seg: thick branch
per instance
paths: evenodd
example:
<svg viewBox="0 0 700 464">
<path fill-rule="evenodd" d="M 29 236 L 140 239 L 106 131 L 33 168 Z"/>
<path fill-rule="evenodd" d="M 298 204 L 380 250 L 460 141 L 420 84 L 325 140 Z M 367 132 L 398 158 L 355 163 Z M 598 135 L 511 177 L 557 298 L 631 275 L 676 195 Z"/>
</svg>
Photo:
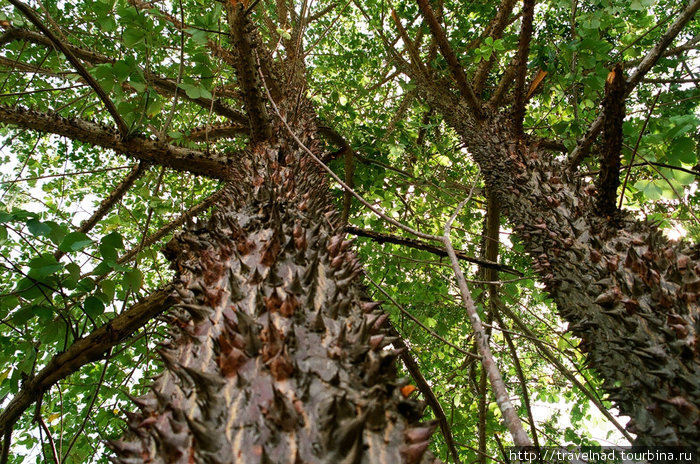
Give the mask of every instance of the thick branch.
<svg viewBox="0 0 700 464">
<path fill-rule="evenodd" d="M 228 20 L 230 25 L 232 38 L 235 46 L 236 58 L 236 68 L 238 80 L 240 84 L 250 125 L 251 137 L 253 141 L 263 141 L 272 135 L 271 126 L 260 85 L 260 81 L 257 70 L 258 66 L 256 57 L 257 53 L 253 45 L 253 26 L 245 12 L 243 3 L 233 4 L 227 4 Z"/>
<path fill-rule="evenodd" d="M 532 36 L 535 0 L 523 0 L 523 15 L 517 55 L 515 93 L 515 99 L 513 111 L 513 120 L 515 132 L 518 136 L 522 136 L 523 128 L 523 122 L 525 111 L 525 82 L 530 44 Z"/>
<path fill-rule="evenodd" d="M 0 123 L 14 125 L 24 128 L 64 136 L 74 140 L 110 149 L 139 160 L 160 165 L 177 170 L 203 175 L 218 179 L 227 179 L 230 175 L 229 160 L 216 154 L 206 154 L 198 151 L 172 145 L 141 137 L 132 137 L 125 140 L 113 129 L 80 119 L 68 119 L 53 113 L 40 112 L 20 107 L 9 107 L 0 105 Z"/>
<path fill-rule="evenodd" d="M 501 374 L 490 349 L 487 336 L 458 261 L 450 237 L 452 223 L 461 209 L 469 199 L 462 202 L 452 216 L 445 224 L 444 229 L 443 243 L 447 252 L 459 287 L 463 305 L 466 311 L 473 330 L 478 351 L 481 356 L 481 363 L 488 376 L 497 404 L 502 414 L 504 423 L 508 429 L 516 446 L 532 446 L 532 443 L 523 428 L 520 419 L 511 402 Z"/>
<path fill-rule="evenodd" d="M 679 15 L 675 22 L 670 26 L 653 49 L 648 52 L 635 71 L 628 80 L 627 94 L 629 94 L 633 89 L 643 78 L 646 74 L 656 63 L 683 28 L 694 16 L 698 9 L 700 9 L 700 0 L 693 0 Z"/>
<path fill-rule="evenodd" d="M 87 336 L 74 342 L 65 352 L 55 355 L 47 365 L 35 376 L 23 384 L 22 388 L 12 399 L 0 415 L 0 434 L 9 431 L 25 410 L 47 390 L 59 381 L 79 370 L 82 366 L 100 359 L 106 351 L 123 341 L 146 323 L 160 314 L 175 303 L 175 299 L 172 295 L 173 287 L 167 287 L 153 293 Z"/>
<path fill-rule="evenodd" d="M 517 0 L 502 0 L 496 14 L 485 30 L 483 36 L 486 37 L 491 37 L 494 41 L 499 39 L 503 36 L 503 32 L 508 23 L 515 4 Z M 473 84 L 474 91 L 477 95 L 482 92 L 488 75 L 496 59 L 494 52 L 491 57 L 487 60 L 480 62 L 474 75 Z"/>
<path fill-rule="evenodd" d="M 516 54 L 513 58 L 502 76 L 491 97 L 487 103 L 487 108 L 496 109 L 502 105 L 505 99 L 508 90 L 513 82 L 516 71 L 516 65 L 518 57 Z"/>
<path fill-rule="evenodd" d="M 8 0 L 19 10 L 44 34 L 50 39 L 52 44 L 61 51 L 75 68 L 84 80 L 92 87 L 115 121 L 122 137 L 127 137 L 129 130 L 114 104 L 104 90 L 78 59 L 72 53 L 68 47 L 60 40 L 45 26 L 32 9 L 18 0 Z"/>
<path fill-rule="evenodd" d="M 605 91 L 606 95 L 603 105 L 605 118 L 604 125 L 604 140 L 600 163 L 601 169 L 597 184 L 598 188 L 597 206 L 598 212 L 603 217 L 611 215 L 617 210 L 617 192 L 620 182 L 621 153 L 623 138 L 623 123 L 625 115 L 625 104 L 624 100 L 625 90 L 625 79 L 621 66 L 617 65 L 610 73 L 606 81 Z"/>
<path fill-rule="evenodd" d="M 483 118 L 483 109 L 472 88 L 467 80 L 465 72 L 456 55 L 450 46 L 444 31 L 438 22 L 429 4 L 429 0 L 418 0 L 418 4 L 422 14 L 428 25 L 440 49 L 443 56 L 446 60 L 451 73 L 456 82 L 470 109 L 472 114 L 478 119 Z"/>
<path fill-rule="evenodd" d="M 354 235 L 370 238 L 378 243 L 391 243 L 418 249 L 432 253 L 438 256 L 445 257 L 449 255 L 444 247 L 438 246 L 419 240 L 401 237 L 395 235 L 372 231 L 348 225 L 346 231 Z M 455 253 L 458 259 L 479 265 L 485 268 L 493 269 L 502 272 L 508 273 L 513 275 L 522 276 L 522 273 L 510 267 L 499 264 L 488 260 L 484 260 L 472 257 L 463 251 L 456 250 Z"/>
</svg>

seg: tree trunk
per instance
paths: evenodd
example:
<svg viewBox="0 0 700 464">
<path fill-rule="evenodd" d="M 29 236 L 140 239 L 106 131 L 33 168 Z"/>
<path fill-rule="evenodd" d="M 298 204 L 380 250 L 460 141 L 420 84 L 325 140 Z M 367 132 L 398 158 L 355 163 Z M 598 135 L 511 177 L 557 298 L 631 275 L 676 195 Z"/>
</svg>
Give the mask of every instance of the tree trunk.
<svg viewBox="0 0 700 464">
<path fill-rule="evenodd" d="M 447 112 L 442 98 L 443 115 L 462 137 L 483 173 L 488 187 L 502 203 L 504 213 L 533 260 L 534 266 L 572 332 L 580 337 L 590 365 L 598 370 L 604 380 L 603 387 L 623 414 L 631 416 L 627 429 L 637 435 L 636 445 L 699 445 L 700 441 L 700 344 L 697 339 L 700 326 L 698 299 L 700 292 L 700 249 L 681 243 L 670 243 L 654 224 L 620 213 L 614 218 L 602 218 L 596 212 L 594 187 L 567 170 L 566 163 L 533 143 L 520 140 L 515 136 L 508 118 L 498 115 L 477 123 L 461 109 L 450 105 Z"/>
<path fill-rule="evenodd" d="M 396 377 L 395 360 L 398 355 L 385 331 L 386 316 L 379 311 L 377 303 L 368 300 L 360 281 L 361 267 L 338 225 L 337 217 L 330 202 L 324 173 L 278 126 L 272 138 L 252 146 L 248 158 L 235 161 L 237 177 L 205 226 L 184 231 L 169 243 L 166 253 L 177 271 L 176 281 L 181 300 L 169 317 L 173 339 L 160 350 L 165 370 L 155 381 L 151 393 L 135 400 L 141 412 L 129 415 L 127 436 L 110 445 L 117 455 L 116 462 L 211 463 L 362 463 L 433 462 L 432 454 L 426 451 L 434 423 L 419 424 L 423 405 L 403 394 L 411 391 Z M 295 130 L 312 151 L 317 152 L 313 119 L 309 117 L 295 124 Z"/>
</svg>

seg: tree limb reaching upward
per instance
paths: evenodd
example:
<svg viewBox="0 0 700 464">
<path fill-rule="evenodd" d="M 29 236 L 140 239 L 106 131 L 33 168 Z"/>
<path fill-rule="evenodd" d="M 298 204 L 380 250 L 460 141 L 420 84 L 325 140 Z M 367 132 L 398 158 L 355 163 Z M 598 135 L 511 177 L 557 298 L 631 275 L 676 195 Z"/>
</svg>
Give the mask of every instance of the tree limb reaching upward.
<svg viewBox="0 0 700 464">
<path fill-rule="evenodd" d="M 171 287 L 167 287 L 153 293 L 90 334 L 86 337 L 75 341 L 67 350 L 53 357 L 46 367 L 25 383 L 21 389 L 12 399 L 0 414 L 0 434 L 5 434 L 12 430 L 13 425 L 24 411 L 45 392 L 60 380 L 75 372 L 83 366 L 101 358 L 105 352 L 131 335 L 145 324 L 174 304 Z"/>
<path fill-rule="evenodd" d="M 441 26 L 438 22 L 429 4 L 428 0 L 418 0 L 418 4 L 421 12 L 429 27 L 436 41 L 441 52 L 448 64 L 450 71 L 464 97 L 466 100 L 471 112 L 475 118 L 479 119 L 483 117 L 483 110 L 479 101 L 467 79 L 466 74 L 455 53 L 450 45 L 444 32 Z"/>
</svg>

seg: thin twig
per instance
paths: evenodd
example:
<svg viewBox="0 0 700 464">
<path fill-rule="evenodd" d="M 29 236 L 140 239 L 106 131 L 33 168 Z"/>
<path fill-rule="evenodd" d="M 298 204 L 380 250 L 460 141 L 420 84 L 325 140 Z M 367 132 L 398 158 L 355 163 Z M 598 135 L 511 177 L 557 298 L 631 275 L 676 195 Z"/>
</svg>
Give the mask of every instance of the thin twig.
<svg viewBox="0 0 700 464">
<path fill-rule="evenodd" d="M 436 255 L 446 257 L 448 255 L 444 247 L 441 247 L 413 239 L 401 237 L 395 235 L 362 229 L 352 225 L 348 225 L 345 230 L 351 234 L 369 238 L 379 243 L 392 243 L 426 251 Z M 456 252 L 458 259 L 479 265 L 483 267 L 494 269 L 514 275 L 522 276 L 521 272 L 513 268 L 488 260 L 471 257 L 465 252 L 460 250 Z"/>
<path fill-rule="evenodd" d="M 443 337 L 436 333 L 426 326 L 418 319 L 401 305 L 393 298 L 377 283 L 373 280 L 365 273 L 364 275 L 366 279 L 378 289 L 399 311 L 410 319 L 430 335 L 448 346 L 469 357 L 480 359 L 480 357 L 450 342 Z"/>
<path fill-rule="evenodd" d="M 80 435 L 84 429 L 88 419 L 97 399 L 99 392 L 104 380 L 106 372 L 110 359 L 112 349 L 110 348 L 106 354 L 105 361 L 93 395 L 90 403 L 88 407 L 84 418 L 80 426 L 74 435 L 63 454 L 62 460 L 66 461 L 71 450 Z"/>
<path fill-rule="evenodd" d="M 620 432 L 630 443 L 633 442 L 633 438 L 615 418 L 595 395 L 588 389 L 568 370 L 548 347 L 542 343 L 534 332 L 512 311 L 505 305 L 501 304 L 499 308 L 526 334 L 529 335 L 535 346 L 562 374 L 578 388 Z"/>
<path fill-rule="evenodd" d="M 457 207 L 454 213 L 444 226 L 443 242 L 448 253 L 462 297 L 462 301 L 468 315 L 475 334 L 476 344 L 481 357 L 482 364 L 488 374 L 495 398 L 503 417 L 505 424 L 509 430 L 516 446 L 533 446 L 523 428 L 521 422 L 511 402 L 501 375 L 490 349 L 484 327 L 472 298 L 464 276 L 456 256 L 450 237 L 452 223 L 466 203 L 471 199 L 471 191 L 469 196 Z"/>
<path fill-rule="evenodd" d="M 659 90 L 653 100 L 638 136 L 632 153 L 630 161 L 627 168 L 621 191 L 618 205 L 618 209 L 621 209 L 627 184 L 631 173 L 631 169 L 634 163 L 634 160 L 638 150 L 640 143 L 656 104 L 661 94 L 661 90 Z"/>
</svg>

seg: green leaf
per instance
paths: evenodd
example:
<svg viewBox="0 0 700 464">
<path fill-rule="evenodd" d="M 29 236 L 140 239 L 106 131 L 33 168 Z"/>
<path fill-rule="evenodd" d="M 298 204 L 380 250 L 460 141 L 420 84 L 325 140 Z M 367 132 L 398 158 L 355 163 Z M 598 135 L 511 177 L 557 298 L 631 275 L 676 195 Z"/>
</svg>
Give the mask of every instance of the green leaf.
<svg viewBox="0 0 700 464">
<path fill-rule="evenodd" d="M 80 278 L 80 268 L 76 263 L 70 262 L 65 265 L 65 268 L 69 275 L 62 281 L 64 286 L 70 289 L 74 289 L 77 285 Z"/>
<path fill-rule="evenodd" d="M 136 269 L 131 270 L 124 273 L 124 274 L 122 283 L 123 287 L 132 291 L 136 291 L 141 287 L 143 278 L 142 273 Z"/>
<path fill-rule="evenodd" d="M 33 278 L 40 280 L 50 275 L 63 269 L 63 265 L 56 260 L 51 254 L 45 254 L 31 260 L 28 264 L 30 268 L 28 275 Z"/>
<path fill-rule="evenodd" d="M 190 34 L 193 41 L 200 45 L 206 45 L 208 42 L 208 33 L 202 30 L 193 28 L 189 28 L 185 30 Z"/>
<path fill-rule="evenodd" d="M 85 292 L 89 292 L 93 290 L 95 286 L 94 280 L 88 277 L 86 277 L 78 282 L 78 289 L 79 289 Z"/>
<path fill-rule="evenodd" d="M 286 30 L 281 28 L 277 28 L 276 31 L 279 35 L 283 37 L 284 39 L 289 40 L 291 39 L 291 34 Z"/>
<path fill-rule="evenodd" d="M 145 91 L 146 87 L 146 83 L 130 80 L 129 85 L 134 88 L 137 92 L 141 93 Z"/>
<path fill-rule="evenodd" d="M 105 32 L 109 33 L 113 32 L 117 30 L 117 24 L 112 16 L 104 16 L 99 18 L 98 16 L 97 21 L 101 29 Z"/>
<path fill-rule="evenodd" d="M 12 318 L 12 322 L 16 325 L 21 326 L 27 323 L 31 319 L 35 316 L 32 306 L 26 306 L 21 308 L 13 314 Z"/>
<path fill-rule="evenodd" d="M 687 164 L 693 164 L 696 162 L 695 143 L 690 137 L 680 137 L 673 141 L 668 152 L 668 158 L 671 163 L 680 162 Z"/>
<path fill-rule="evenodd" d="M 46 236 L 50 234 L 51 230 L 50 226 L 42 222 L 41 222 L 34 218 L 30 218 L 32 219 L 27 220 L 26 224 L 29 231 L 32 235 L 37 236 Z"/>
<path fill-rule="evenodd" d="M 181 86 L 185 91 L 188 97 L 192 99 L 196 99 L 201 97 L 201 92 L 199 87 L 193 85 L 185 84 L 181 84 Z"/>
<path fill-rule="evenodd" d="M 106 300 L 108 300 L 104 302 L 106 303 L 114 299 L 116 286 L 115 282 L 111 280 L 105 279 L 99 283 L 100 290 L 101 290 Z"/>
<path fill-rule="evenodd" d="M 59 224 L 53 221 L 46 221 L 45 224 L 49 226 L 51 230 L 49 234 L 49 238 L 54 244 L 58 245 L 62 242 L 65 237 L 67 233 L 67 227 Z"/>
<path fill-rule="evenodd" d="M 102 256 L 105 260 L 116 262 L 118 257 L 117 249 L 124 249 L 123 239 L 121 235 L 116 231 L 107 235 L 102 238 L 100 244 L 99 249 Z"/>
<path fill-rule="evenodd" d="M 85 299 L 83 306 L 85 311 L 90 317 L 95 318 L 99 316 L 104 313 L 105 308 L 104 304 L 100 299 L 95 296 L 90 296 Z"/>
<path fill-rule="evenodd" d="M 54 311 L 52 307 L 40 305 L 35 305 L 32 309 L 35 315 L 42 321 L 47 321 L 51 319 L 54 315 Z"/>
<path fill-rule="evenodd" d="M 159 98 L 152 96 L 147 108 L 146 113 L 148 117 L 152 117 L 158 114 L 162 110 L 163 106 L 163 101 Z"/>
<path fill-rule="evenodd" d="M 123 40 L 125 46 L 129 47 L 133 47 L 138 44 L 144 41 L 146 36 L 143 30 L 131 27 L 127 27 L 124 31 L 122 36 Z"/>
<path fill-rule="evenodd" d="M 657 200 L 661 198 L 663 193 L 661 189 L 654 183 L 646 180 L 640 180 L 633 185 L 637 190 L 642 191 L 647 198 L 651 200 Z"/>
<path fill-rule="evenodd" d="M 68 234 L 66 236 L 59 246 L 59 250 L 65 252 L 78 251 L 84 249 L 94 242 L 85 234 L 81 232 L 76 231 Z"/>
</svg>

